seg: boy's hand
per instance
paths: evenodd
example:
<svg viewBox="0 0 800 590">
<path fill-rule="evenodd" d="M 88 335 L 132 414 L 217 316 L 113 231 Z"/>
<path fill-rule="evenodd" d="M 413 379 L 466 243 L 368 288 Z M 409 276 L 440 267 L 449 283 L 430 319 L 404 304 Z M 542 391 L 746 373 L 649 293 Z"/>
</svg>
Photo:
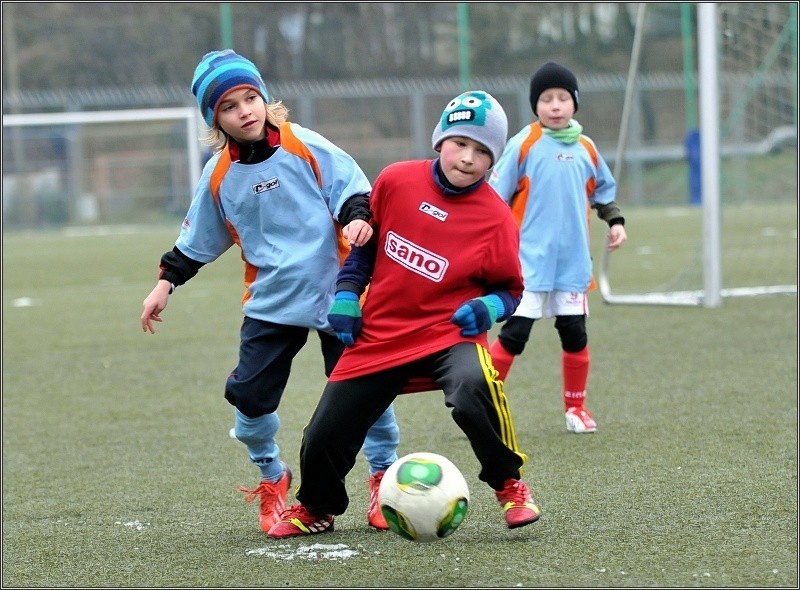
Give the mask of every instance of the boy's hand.
<svg viewBox="0 0 800 590">
<path fill-rule="evenodd" d="M 167 306 L 169 292 L 171 291 L 172 286 L 167 280 L 159 280 L 151 292 L 143 302 L 143 310 L 140 319 L 142 330 L 145 332 L 155 333 L 154 322 L 162 322 L 160 314 Z"/>
<path fill-rule="evenodd" d="M 328 314 L 328 320 L 335 332 L 337 338 L 347 346 L 353 346 L 362 326 L 362 315 L 359 303 L 359 298 L 356 293 L 349 291 L 337 291 L 334 302 Z"/>
<path fill-rule="evenodd" d="M 503 303 L 497 295 L 487 295 L 487 296 L 471 299 L 460 307 L 451 318 L 451 322 L 462 328 L 460 332 L 462 336 L 476 336 L 490 329 L 504 309 Z"/>
<path fill-rule="evenodd" d="M 623 224 L 616 224 L 609 228 L 607 249 L 609 252 L 614 251 L 620 247 L 627 239 L 627 235 Z"/>
<path fill-rule="evenodd" d="M 373 234 L 373 228 L 369 223 L 363 220 L 357 219 L 352 221 L 342 228 L 343 236 L 347 239 L 351 246 L 364 246 Z"/>
</svg>

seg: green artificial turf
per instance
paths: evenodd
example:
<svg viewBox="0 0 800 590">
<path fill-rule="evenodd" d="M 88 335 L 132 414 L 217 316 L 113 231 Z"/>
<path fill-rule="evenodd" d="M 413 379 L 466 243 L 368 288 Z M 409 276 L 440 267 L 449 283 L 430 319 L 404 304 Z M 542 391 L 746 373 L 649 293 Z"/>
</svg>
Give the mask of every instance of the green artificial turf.
<svg viewBox="0 0 800 590">
<path fill-rule="evenodd" d="M 537 322 L 525 353 L 514 366 L 506 384 L 520 445 L 530 458 L 524 474 L 544 512 L 538 524 L 508 531 L 491 490 L 477 479 L 478 463 L 436 392 L 404 396 L 395 403 L 402 432 L 400 453 L 428 450 L 450 457 L 463 471 L 473 496 L 466 520 L 454 534 L 437 544 L 414 544 L 390 533 L 371 531 L 366 524 L 367 468 L 361 457 L 349 477 L 350 509 L 336 520 L 336 531 L 316 537 L 274 541 L 259 530 L 256 505 L 245 503 L 236 488 L 258 482 L 243 446 L 228 436 L 233 410 L 222 397 L 224 380 L 237 361 L 242 271 L 238 250 L 227 253 L 172 296 L 155 335 L 141 333 L 141 303 L 154 284 L 160 255 L 174 244 L 178 225 L 153 229 L 115 228 L 106 235 L 71 235 L 67 232 L 5 235 L 3 239 L 3 587 L 798 587 L 797 437 L 797 295 L 726 299 L 718 309 L 606 305 L 596 292 L 590 296 L 589 338 L 593 361 L 587 404 L 600 425 L 597 434 L 577 436 L 565 430 L 560 391 L 560 346 L 551 321 Z M 298 357 L 280 409 L 282 453 L 299 480 L 298 454 L 301 432 L 324 385 L 316 335 Z M 628 209 L 630 242 L 614 261 L 623 287 L 636 286 L 632 271 L 645 273 L 653 261 L 643 243 L 668 242 L 673 228 L 658 211 Z M 780 272 L 796 281 L 796 219 L 786 220 L 795 230 L 776 251 L 784 252 Z M 760 260 L 758 248 L 743 248 L 725 278 L 741 269 L 744 282 Z"/>
</svg>

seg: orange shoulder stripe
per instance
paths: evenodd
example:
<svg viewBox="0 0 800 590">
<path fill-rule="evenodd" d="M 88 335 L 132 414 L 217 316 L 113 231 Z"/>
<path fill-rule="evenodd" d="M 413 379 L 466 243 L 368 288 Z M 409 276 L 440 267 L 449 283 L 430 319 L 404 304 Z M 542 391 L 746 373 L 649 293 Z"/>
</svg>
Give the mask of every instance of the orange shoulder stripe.
<svg viewBox="0 0 800 590">
<path fill-rule="evenodd" d="M 307 161 L 312 168 L 319 186 L 322 187 L 323 183 L 320 170 L 317 161 L 305 144 L 303 144 L 291 130 L 291 123 L 285 121 L 280 127 L 281 147 L 288 152 L 298 156 Z M 351 248 L 349 243 L 344 237 L 342 233 L 342 227 L 340 223 L 332 218 L 337 238 L 337 247 L 340 264 L 343 264 Z"/>
<path fill-rule="evenodd" d="M 521 227 L 523 218 L 530 192 L 530 179 L 523 175 L 519 180 L 515 193 L 511 201 L 511 206 L 512 214 L 518 226 Z M 530 124 L 530 132 L 521 145 L 517 165 L 521 166 L 525 160 L 533 144 L 541 138 L 542 134 L 541 124 L 537 121 Z"/>
<path fill-rule="evenodd" d="M 280 137 L 281 147 L 288 152 L 296 155 L 309 162 L 315 175 L 318 184 L 321 188 L 323 186 L 321 174 L 318 164 L 312 153 L 308 149 L 295 135 L 291 130 L 291 122 L 286 122 L 280 125 Z"/>
<path fill-rule="evenodd" d="M 528 135 L 521 145 L 518 160 L 518 166 L 521 166 L 531 148 L 534 143 L 539 140 L 542 135 L 542 129 L 540 124 L 538 121 L 530 124 L 530 131 Z"/>
<path fill-rule="evenodd" d="M 219 159 L 211 175 L 210 184 L 211 191 L 215 202 L 219 206 L 219 192 L 222 180 L 229 169 L 231 164 L 231 159 L 227 143 L 221 150 Z"/>
</svg>

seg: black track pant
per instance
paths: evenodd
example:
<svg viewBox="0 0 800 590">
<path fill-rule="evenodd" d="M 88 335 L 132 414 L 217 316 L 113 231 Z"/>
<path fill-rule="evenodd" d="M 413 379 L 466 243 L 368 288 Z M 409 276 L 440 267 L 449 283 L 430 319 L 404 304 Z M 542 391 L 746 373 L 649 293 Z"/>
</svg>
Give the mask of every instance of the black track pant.
<svg viewBox="0 0 800 590">
<path fill-rule="evenodd" d="M 507 399 L 487 351 L 483 346 L 473 343 L 460 343 L 450 348 L 410 364 L 346 381 L 328 381 L 318 404 L 303 434 L 300 459 L 301 483 L 296 496 L 306 508 L 316 514 L 343 514 L 349 502 L 344 479 L 352 468 L 369 428 L 394 400 L 411 376 L 430 375 L 443 391 L 445 407 L 452 408 L 452 418 L 466 435 L 481 466 L 479 478 L 495 490 L 501 489 L 506 478 L 520 478 L 520 468 L 528 458 L 519 451 Z"/>
<path fill-rule="evenodd" d="M 302 327 L 282 325 L 246 317 L 244 317 L 240 333 L 239 363 L 226 380 L 225 398 L 245 415 L 254 418 L 276 411 L 288 382 L 294 358 L 306 344 L 310 330 Z M 345 346 L 334 335 L 318 330 L 324 362 L 325 375 L 330 375 Z"/>
</svg>

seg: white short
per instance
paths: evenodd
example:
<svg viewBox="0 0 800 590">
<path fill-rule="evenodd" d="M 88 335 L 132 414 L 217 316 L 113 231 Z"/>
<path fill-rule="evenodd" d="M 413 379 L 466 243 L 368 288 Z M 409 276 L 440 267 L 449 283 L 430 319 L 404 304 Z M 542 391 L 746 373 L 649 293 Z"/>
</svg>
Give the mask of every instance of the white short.
<svg viewBox="0 0 800 590">
<path fill-rule="evenodd" d="M 587 293 L 558 291 L 542 292 L 524 291 L 521 302 L 513 315 L 533 319 L 550 318 L 563 315 L 583 315 L 588 316 L 588 302 Z"/>
</svg>

